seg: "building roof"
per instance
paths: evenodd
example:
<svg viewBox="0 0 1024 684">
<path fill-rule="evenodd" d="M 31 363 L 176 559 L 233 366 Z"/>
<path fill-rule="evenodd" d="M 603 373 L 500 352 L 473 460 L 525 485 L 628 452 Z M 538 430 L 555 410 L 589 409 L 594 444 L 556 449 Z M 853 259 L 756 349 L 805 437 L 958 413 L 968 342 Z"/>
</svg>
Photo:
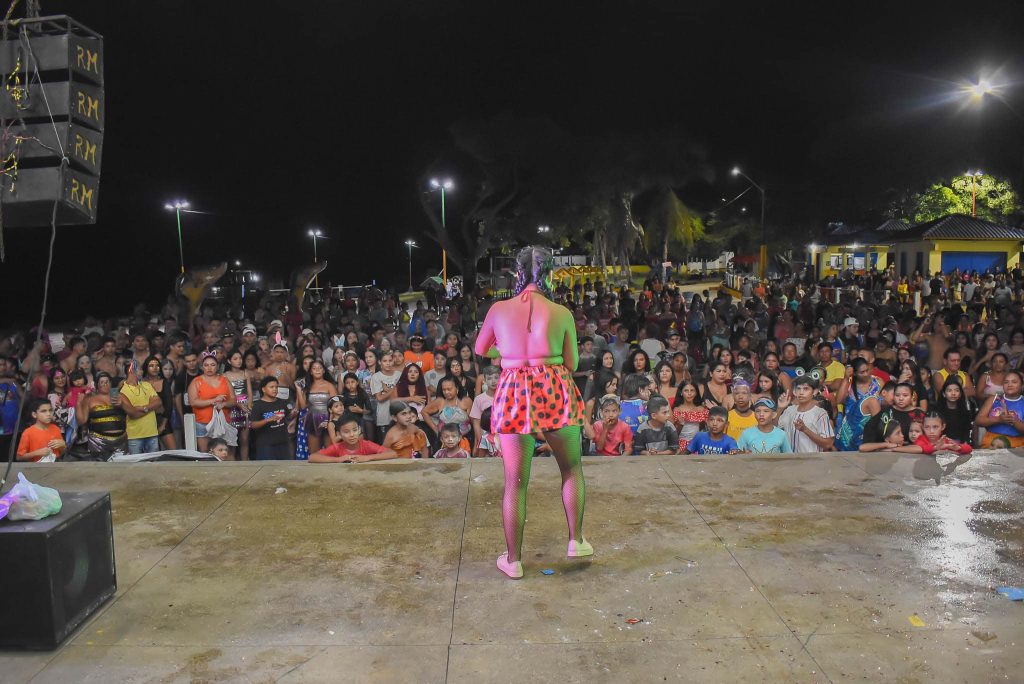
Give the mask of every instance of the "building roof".
<svg viewBox="0 0 1024 684">
<path fill-rule="evenodd" d="M 1004 240 L 1024 240 L 1024 230 L 1009 227 L 961 214 L 950 214 L 934 220 L 911 227 L 898 233 L 892 233 L 890 239 L 901 241 L 929 239 Z"/>
<path fill-rule="evenodd" d="M 894 219 L 889 219 L 875 229 L 875 233 L 881 233 L 900 232 L 908 230 L 910 226 L 908 223 Z"/>
</svg>

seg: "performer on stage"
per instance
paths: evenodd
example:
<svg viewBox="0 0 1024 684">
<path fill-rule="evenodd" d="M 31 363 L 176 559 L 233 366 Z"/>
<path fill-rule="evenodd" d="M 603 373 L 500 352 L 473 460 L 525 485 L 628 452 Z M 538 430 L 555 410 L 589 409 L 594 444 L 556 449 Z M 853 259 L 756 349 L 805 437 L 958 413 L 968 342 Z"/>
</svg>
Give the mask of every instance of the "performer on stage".
<svg viewBox="0 0 1024 684">
<path fill-rule="evenodd" d="M 497 560 L 497 567 L 508 576 L 517 580 L 523 576 L 521 553 L 531 463 L 536 443 L 535 434 L 542 433 L 552 450 L 561 471 L 563 501 L 569 530 L 568 557 L 593 555 L 593 549 L 582 535 L 585 494 L 585 485 L 581 462 L 581 428 L 584 418 L 584 404 L 572 377 L 579 361 L 574 319 L 569 310 L 549 300 L 553 259 L 549 249 L 535 246 L 522 249 L 517 258 L 517 284 L 512 297 L 491 306 L 476 341 L 475 353 L 500 359 L 502 371 L 492 404 L 492 433 L 499 437 L 504 461 L 505 484 L 502 511 L 507 550 Z"/>
</svg>

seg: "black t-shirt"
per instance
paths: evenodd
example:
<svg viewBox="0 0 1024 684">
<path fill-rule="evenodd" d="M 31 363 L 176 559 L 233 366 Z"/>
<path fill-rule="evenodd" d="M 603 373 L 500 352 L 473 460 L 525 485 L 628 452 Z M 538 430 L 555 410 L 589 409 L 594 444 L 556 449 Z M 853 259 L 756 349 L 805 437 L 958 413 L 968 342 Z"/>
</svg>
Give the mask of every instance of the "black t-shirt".
<svg viewBox="0 0 1024 684">
<path fill-rule="evenodd" d="M 911 422 L 924 422 L 924 411 L 918 408 L 914 408 L 909 411 L 901 411 L 891 407 L 886 407 L 870 419 L 865 426 L 863 436 L 864 443 L 879 443 L 885 440 L 884 434 L 885 429 L 892 420 L 899 420 L 904 438 L 904 443 L 908 443 L 907 439 Z"/>
<path fill-rule="evenodd" d="M 189 403 L 188 393 L 189 385 L 200 374 L 191 375 L 185 368 L 174 377 L 174 395 L 183 395 L 182 401 L 184 413 L 189 414 L 194 413 Z"/>
<path fill-rule="evenodd" d="M 272 421 L 259 428 L 252 428 L 255 443 L 262 447 L 267 447 L 287 445 L 289 441 L 287 429 L 288 401 L 281 399 L 276 399 L 268 401 L 262 397 L 254 402 L 250 414 L 251 421 L 259 421 L 271 418 L 276 411 L 284 411 L 285 419 L 280 422 Z"/>
</svg>

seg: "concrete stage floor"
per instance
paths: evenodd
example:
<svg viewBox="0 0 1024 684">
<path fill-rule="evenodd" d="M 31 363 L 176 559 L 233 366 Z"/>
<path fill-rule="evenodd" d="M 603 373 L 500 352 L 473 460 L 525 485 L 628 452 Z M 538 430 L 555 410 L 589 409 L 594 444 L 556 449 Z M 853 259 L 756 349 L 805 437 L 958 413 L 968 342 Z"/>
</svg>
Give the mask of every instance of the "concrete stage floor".
<svg viewBox="0 0 1024 684">
<path fill-rule="evenodd" d="M 26 467 L 29 478 L 58 488 L 112 491 L 119 589 L 116 595 L 56 653 L 0 653 L 0 681 L 90 684 L 130 682 L 527 682 L 784 681 L 979 682 L 1024 680 L 1024 606 L 995 593 L 997 585 L 1024 585 L 1024 455 L 994 450 L 967 458 L 845 454 L 776 457 L 642 457 L 588 461 L 587 535 L 597 551 L 591 560 L 567 560 L 556 464 L 546 458 L 535 463 L 525 546 L 526 578 L 506 580 L 493 565 L 504 544 L 500 528 L 501 463 L 493 461 L 315 465 L 301 463 L 147 464 L 64 464 Z"/>
</svg>

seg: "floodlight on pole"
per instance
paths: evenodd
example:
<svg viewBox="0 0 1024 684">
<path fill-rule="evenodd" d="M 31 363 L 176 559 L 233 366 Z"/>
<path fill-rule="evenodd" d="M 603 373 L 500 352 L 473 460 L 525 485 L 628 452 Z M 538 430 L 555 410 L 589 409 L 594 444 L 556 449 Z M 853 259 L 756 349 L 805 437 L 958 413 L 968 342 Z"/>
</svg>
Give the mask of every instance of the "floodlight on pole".
<svg viewBox="0 0 1024 684">
<path fill-rule="evenodd" d="M 429 184 L 433 191 L 440 191 L 441 203 L 441 218 L 442 230 L 446 231 L 446 207 L 445 196 L 447 191 L 451 191 L 454 187 L 454 183 L 451 178 L 437 179 L 439 178 L 430 178 Z M 447 259 L 446 250 L 442 247 L 442 280 L 447 293 Z"/>
<path fill-rule="evenodd" d="M 767 262 L 766 226 L 765 222 L 766 208 L 766 191 L 764 187 L 757 183 L 746 174 L 736 165 L 732 170 L 732 176 L 741 176 L 760 192 L 761 196 L 761 240 L 759 264 L 759 275 L 762 280 L 765 278 Z"/>
<path fill-rule="evenodd" d="M 317 252 L 317 239 L 328 239 L 319 228 L 312 228 L 307 231 L 307 234 L 313 239 L 314 263 L 317 263 L 318 259 Z M 319 289 L 318 280 L 318 274 L 314 276 L 314 287 Z"/>
<path fill-rule="evenodd" d="M 412 249 L 418 247 L 417 243 L 410 239 L 403 243 L 408 247 L 408 257 L 409 279 L 409 292 L 413 291 L 412 262 Z"/>
<path fill-rule="evenodd" d="M 177 200 L 165 204 L 164 209 L 175 212 L 177 220 L 177 225 L 179 246 L 180 268 L 181 273 L 185 272 L 184 266 L 181 221 L 181 212 L 188 209 L 190 205 L 187 200 Z"/>
</svg>

